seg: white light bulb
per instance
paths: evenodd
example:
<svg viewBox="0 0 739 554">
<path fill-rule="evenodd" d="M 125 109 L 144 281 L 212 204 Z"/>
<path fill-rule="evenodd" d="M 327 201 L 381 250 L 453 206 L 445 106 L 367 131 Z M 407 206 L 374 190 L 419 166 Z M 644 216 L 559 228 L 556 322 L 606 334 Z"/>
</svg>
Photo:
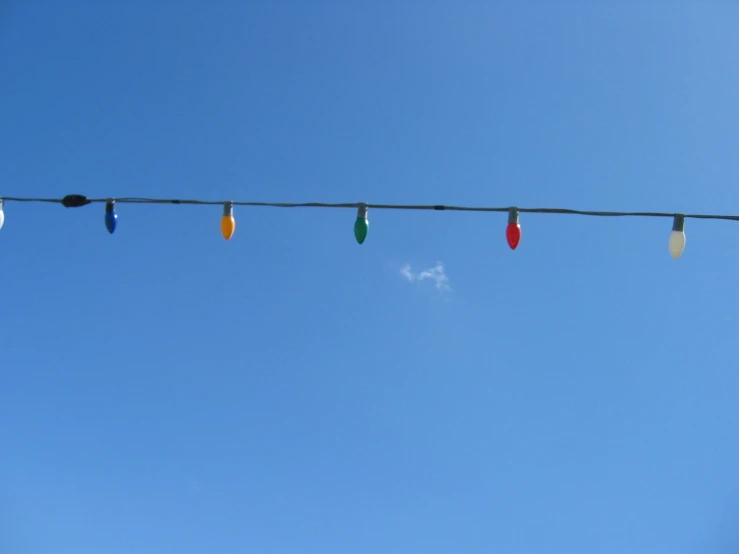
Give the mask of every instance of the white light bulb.
<svg viewBox="0 0 739 554">
<path fill-rule="evenodd" d="M 0 229 L 2 229 L 4 222 L 4 213 L 3 208 L 4 200 L 0 198 Z"/>
<path fill-rule="evenodd" d="M 674 220 L 673 229 L 670 235 L 668 244 L 670 255 L 675 259 L 679 259 L 684 250 L 686 243 L 686 236 L 684 232 L 684 216 L 681 214 L 676 214 Z"/>
<path fill-rule="evenodd" d="M 674 231 L 670 234 L 669 243 L 669 250 L 671 255 L 674 259 L 678 259 L 682 254 L 684 250 L 686 242 L 686 236 L 684 232 Z"/>
</svg>

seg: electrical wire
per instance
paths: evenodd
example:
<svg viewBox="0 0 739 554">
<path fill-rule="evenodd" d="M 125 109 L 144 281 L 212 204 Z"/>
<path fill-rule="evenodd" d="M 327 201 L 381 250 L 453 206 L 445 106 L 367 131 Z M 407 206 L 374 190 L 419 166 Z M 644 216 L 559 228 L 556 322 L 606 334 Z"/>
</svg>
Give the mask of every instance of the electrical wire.
<svg viewBox="0 0 739 554">
<path fill-rule="evenodd" d="M 88 198 L 81 195 L 69 195 L 62 198 L 0 197 L 4 202 L 45 203 L 55 203 L 70 207 L 79 207 L 92 203 L 106 203 L 112 200 L 119 204 L 127 203 L 132 204 L 202 205 L 223 205 L 229 201 L 233 206 L 256 207 L 292 208 L 358 208 L 363 205 L 373 209 L 400 210 L 455 211 L 466 212 L 492 212 L 505 213 L 510 211 L 511 207 L 492 207 L 470 206 L 410 204 L 389 204 L 354 202 L 344 203 L 306 202 L 301 203 L 285 202 L 267 202 L 220 200 L 170 199 L 133 197 L 113 198 Z M 672 218 L 678 214 L 665 212 L 580 210 L 563 208 L 517 208 L 520 213 L 555 214 L 594 216 L 605 217 L 649 217 Z M 715 220 L 739 221 L 739 215 L 695 214 L 682 214 L 685 218 Z"/>
</svg>

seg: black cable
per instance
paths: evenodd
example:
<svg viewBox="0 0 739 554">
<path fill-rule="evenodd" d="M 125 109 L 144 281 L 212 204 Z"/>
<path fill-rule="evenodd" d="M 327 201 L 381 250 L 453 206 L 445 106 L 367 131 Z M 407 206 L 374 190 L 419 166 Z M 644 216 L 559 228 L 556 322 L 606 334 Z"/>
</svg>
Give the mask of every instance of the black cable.
<svg viewBox="0 0 739 554">
<path fill-rule="evenodd" d="M 118 204 L 159 204 L 182 205 L 223 205 L 230 201 L 234 206 L 255 207 L 298 208 L 358 208 L 365 203 L 360 202 L 340 203 L 308 202 L 298 203 L 276 202 L 236 201 L 227 200 L 163 199 L 135 197 L 113 198 L 88 198 L 82 195 L 68 195 L 61 199 L 47 198 L 0 197 L 4 202 L 24 202 L 57 203 L 67 207 L 79 207 L 93 203 L 106 203 L 113 199 Z M 515 208 L 521 213 L 558 214 L 609 217 L 652 217 L 673 218 L 679 214 L 664 212 L 633 212 L 581 210 L 561 208 Z M 380 204 L 366 203 L 366 207 L 374 209 L 484 212 L 505 213 L 510 211 L 512 207 L 484 207 L 445 205 L 401 204 Z M 739 221 L 739 215 L 689 214 L 684 214 L 684 218 Z"/>
</svg>

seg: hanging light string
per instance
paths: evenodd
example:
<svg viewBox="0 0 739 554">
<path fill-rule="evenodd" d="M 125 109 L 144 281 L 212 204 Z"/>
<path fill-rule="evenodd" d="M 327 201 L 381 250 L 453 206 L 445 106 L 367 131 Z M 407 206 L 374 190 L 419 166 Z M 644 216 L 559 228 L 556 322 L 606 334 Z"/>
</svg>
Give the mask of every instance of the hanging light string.
<svg viewBox="0 0 739 554">
<path fill-rule="evenodd" d="M 340 203 L 309 202 L 297 203 L 220 200 L 166 199 L 130 197 L 118 198 L 89 198 L 78 195 L 70 195 L 63 198 L 44 198 L 0 197 L 4 202 L 28 202 L 61 204 L 70 207 L 79 207 L 93 203 L 106 203 L 113 201 L 118 204 L 160 204 L 183 205 L 224 205 L 229 202 L 234 206 L 290 208 L 358 208 L 364 205 L 368 208 L 376 209 L 485 212 L 509 213 L 512 207 L 497 207 L 415 204 L 385 204 L 358 202 Z M 676 212 L 612 211 L 581 210 L 561 208 L 518 208 L 519 213 L 564 214 L 611 217 L 661 217 L 674 218 Z M 682 214 L 685 218 L 739 221 L 739 215 L 697 214 Z"/>
<path fill-rule="evenodd" d="M 739 215 L 685 214 L 664 212 L 579 210 L 562 208 L 536 208 L 468 206 L 417 204 L 382 204 L 361 202 L 341 203 L 308 202 L 296 203 L 241 201 L 215 201 L 191 199 L 164 199 L 135 197 L 113 198 L 89 198 L 78 193 L 59 198 L 0 197 L 0 229 L 5 219 L 3 208 L 4 202 L 46 203 L 59 204 L 70 209 L 96 203 L 105 203 L 105 226 L 112 235 L 117 227 L 116 204 L 222 205 L 223 215 L 221 221 L 221 233 L 227 241 L 233 236 L 235 229 L 234 206 L 251 207 L 299 208 L 350 208 L 357 209 L 357 217 L 354 227 L 355 238 L 360 245 L 367 237 L 369 226 L 368 209 L 480 212 L 508 213 L 508 225 L 506 229 L 506 238 L 511 250 L 517 248 L 521 238 L 520 213 L 577 215 L 607 217 L 653 217 L 673 219 L 673 227 L 669 242 L 669 251 L 674 258 L 679 258 L 685 248 L 685 235 L 684 231 L 685 219 L 694 219 L 739 221 Z"/>
</svg>

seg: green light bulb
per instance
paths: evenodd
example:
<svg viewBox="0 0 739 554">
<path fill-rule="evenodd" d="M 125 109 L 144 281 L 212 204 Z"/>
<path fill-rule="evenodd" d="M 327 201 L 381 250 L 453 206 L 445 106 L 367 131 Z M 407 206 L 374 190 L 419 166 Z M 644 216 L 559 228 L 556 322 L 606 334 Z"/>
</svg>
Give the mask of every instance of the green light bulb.
<svg viewBox="0 0 739 554">
<path fill-rule="evenodd" d="M 358 243 L 361 244 L 365 241 L 368 233 L 369 223 L 367 215 L 368 210 L 366 203 L 360 203 L 358 210 L 357 218 L 354 225 L 354 231 L 355 237 Z"/>
</svg>

